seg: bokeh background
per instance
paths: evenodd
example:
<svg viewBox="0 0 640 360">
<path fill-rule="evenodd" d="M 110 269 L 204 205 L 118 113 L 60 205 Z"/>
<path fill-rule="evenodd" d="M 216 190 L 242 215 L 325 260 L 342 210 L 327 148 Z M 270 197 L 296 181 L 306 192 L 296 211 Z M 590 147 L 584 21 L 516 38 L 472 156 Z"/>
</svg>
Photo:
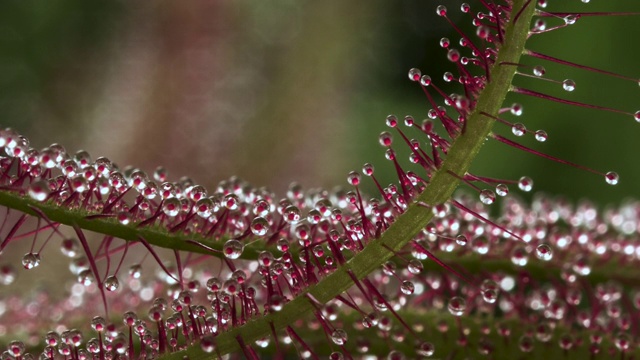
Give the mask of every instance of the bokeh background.
<svg viewBox="0 0 640 360">
<path fill-rule="evenodd" d="M 290 182 L 296 180 L 306 188 L 346 185 L 346 174 L 367 162 L 373 162 L 383 185 L 395 180 L 377 140 L 387 113 L 424 119 L 430 107 L 418 86 L 407 79 L 407 69 L 416 66 L 432 76 L 448 93 L 459 89 L 440 80 L 443 72 L 456 70 L 437 43 L 445 35 L 456 44 L 460 36 L 433 10 L 439 2 L 448 5 L 451 18 L 469 30 L 470 16 L 458 12 L 461 1 L 404 0 L 318 1 L 96 1 L 63 0 L 34 2 L 24 1 L 2 2 L 0 14 L 0 125 L 13 128 L 30 138 L 32 147 L 41 148 L 58 141 L 72 153 L 83 148 L 95 157 L 106 156 L 121 166 L 134 165 L 150 173 L 160 164 L 166 168 L 172 181 L 186 175 L 209 188 L 234 174 L 282 195 Z M 530 135 L 520 141 L 539 150 L 604 171 L 617 170 L 622 178 L 618 187 L 607 186 L 601 177 L 545 160 L 489 141 L 473 169 L 478 175 L 515 179 L 528 174 L 535 180 L 535 190 L 577 199 L 585 197 L 602 204 L 639 196 L 640 172 L 636 155 L 640 152 L 640 126 L 631 117 L 579 108 L 511 95 L 506 102 L 522 102 L 525 112 L 522 120 L 530 129 L 545 129 L 550 140 L 540 145 Z M 640 78 L 638 65 L 640 25 L 637 17 L 583 18 L 571 27 L 534 37 L 528 46 L 536 51 Z M 570 94 L 557 85 L 518 77 L 517 84 L 556 96 L 634 112 L 640 108 L 638 84 L 526 58 L 527 64 L 544 64 L 549 79 L 575 79 L 578 88 Z M 551 0 L 550 9 L 640 11 L 640 2 L 627 0 L 593 0 L 587 5 L 578 0 Z M 503 125 L 496 132 L 511 133 Z"/>
</svg>

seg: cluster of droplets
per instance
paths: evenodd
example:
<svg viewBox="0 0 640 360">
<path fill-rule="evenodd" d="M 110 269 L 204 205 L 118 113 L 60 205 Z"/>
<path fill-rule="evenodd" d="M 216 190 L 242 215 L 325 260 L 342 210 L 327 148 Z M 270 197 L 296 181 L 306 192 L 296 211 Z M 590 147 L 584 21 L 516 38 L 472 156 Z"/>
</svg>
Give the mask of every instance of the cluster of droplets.
<svg viewBox="0 0 640 360">
<path fill-rule="evenodd" d="M 538 196 L 530 207 L 510 196 L 504 203 L 502 213 L 494 223 L 486 223 L 470 213 L 446 206 L 434 211 L 436 217 L 413 242 L 412 261 L 428 258 L 424 249 L 429 249 L 428 256 L 437 258 L 446 263 L 468 252 L 473 252 L 490 262 L 494 262 L 493 270 L 484 270 L 483 281 L 478 283 L 475 276 L 436 270 L 442 265 L 427 261 L 418 269 L 399 254 L 397 262 L 406 264 L 405 270 L 398 268 L 394 262 L 387 262 L 377 280 L 383 283 L 398 283 L 399 292 L 389 285 L 385 286 L 386 305 L 397 310 L 418 305 L 434 309 L 445 309 L 453 316 L 462 318 L 474 314 L 500 314 L 506 319 L 514 317 L 519 319 L 516 327 L 507 320 L 493 329 L 479 330 L 488 338 L 479 343 L 480 353 L 489 352 L 492 346 L 480 346 L 490 344 L 489 334 L 496 333 L 501 337 L 509 337 L 512 332 L 522 334 L 522 329 L 529 329 L 518 340 L 521 352 L 530 352 L 535 347 L 545 347 L 553 338 L 561 350 L 568 351 L 586 347 L 594 355 L 603 350 L 603 337 L 612 345 L 609 351 L 626 352 L 633 346 L 633 338 L 629 333 L 640 305 L 640 291 L 624 291 L 622 284 L 634 276 L 630 271 L 640 260 L 640 249 L 637 245 L 640 222 L 640 204 L 634 202 L 600 212 L 592 205 L 585 202 L 574 207 L 564 201 Z M 625 263 L 625 269 L 603 277 L 591 278 L 593 266 L 618 261 Z M 488 218 L 485 206 L 466 197 L 458 200 L 469 209 Z M 572 326 L 584 330 L 580 335 L 554 336 L 560 331 L 568 331 Z M 467 344 L 469 333 L 461 330 L 459 344 Z M 440 331 L 447 332 L 451 328 L 443 323 Z M 408 281 L 412 283 L 410 292 L 404 290 Z"/>
<path fill-rule="evenodd" d="M 165 316 L 167 301 L 155 300 L 149 311 L 149 318 L 155 327 L 153 331 L 145 330 L 147 325 L 130 324 L 125 315 L 125 325 L 136 332 L 147 349 L 146 356 L 154 357 L 164 352 L 177 350 L 202 339 L 208 339 L 259 316 L 280 311 L 284 305 L 305 289 L 336 269 L 382 232 L 407 205 L 407 198 L 392 185 L 387 190 L 384 201 L 363 199 L 357 187 L 360 183 L 360 174 L 350 172 L 347 181 L 356 191 L 305 190 L 293 183 L 284 199 L 277 200 L 265 189 L 255 189 L 236 178 L 220 183 L 213 193 L 185 178 L 177 182 L 167 182 L 166 170 L 158 168 L 151 179 L 142 170 L 130 168 L 122 170 L 105 158 L 92 159 L 84 150 L 70 157 L 62 146 L 55 144 L 39 151 L 28 147 L 28 140 L 7 128 L 0 135 L 10 156 L 0 159 L 1 180 L 9 192 L 28 197 L 45 206 L 68 207 L 85 220 L 114 222 L 123 226 L 159 228 L 199 245 L 202 252 L 222 258 L 222 271 L 216 276 L 198 266 L 202 259 L 188 257 L 171 264 L 161 262 L 156 274 L 143 274 L 141 262 L 130 263 L 128 274 L 120 267 L 133 261 L 127 257 L 128 247 L 143 244 L 154 255 L 145 261 L 158 256 L 145 238 L 132 245 L 105 235 L 98 250 L 87 254 L 85 231 L 78 231 L 76 237 L 62 236 L 43 214 L 17 222 L 14 229 L 36 222 L 35 234 L 48 239 L 42 244 L 34 236 L 32 250 L 22 258 L 22 266 L 29 271 L 40 265 L 42 252 L 59 243 L 61 253 L 70 259 L 69 267 L 75 278 L 68 286 L 72 295 L 59 302 L 44 296 L 27 303 L 13 299 L 25 332 L 35 335 L 42 327 L 55 325 L 62 313 L 89 311 L 87 304 L 99 304 L 101 296 L 112 312 L 127 308 L 124 298 L 135 298 L 148 302 L 155 296 L 166 295 L 175 304 L 173 315 Z M 126 354 L 132 356 L 127 330 L 109 325 L 110 332 L 98 331 L 100 338 L 88 341 L 82 352 L 78 344 L 59 342 L 43 351 L 45 359 L 60 354 L 82 359 L 85 353 L 115 356 Z M 0 281 L 8 286 L 19 276 L 12 263 L 1 266 Z M 345 330 L 333 329 L 330 334 L 335 344 L 342 346 L 349 339 Z M 7 234 L 3 248 L 13 240 L 14 231 L 8 225 L 0 230 Z M 401 290 L 407 294 L 413 293 L 412 283 L 407 281 Z M 255 256 L 245 254 L 248 248 L 257 257 L 257 261 L 241 260 Z M 372 176 L 373 166 L 364 168 L 365 175 Z M 197 306 L 184 299 L 197 299 L 203 305 Z M 206 341 L 202 341 L 202 350 L 211 351 Z M 20 144 L 25 147 L 24 151 L 13 150 Z M 181 327 L 184 338 L 175 336 Z M 119 296 L 105 296 L 103 292 L 115 293 Z M 27 310 L 35 305 L 40 311 Z"/>
<path fill-rule="evenodd" d="M 222 259 L 214 267 L 202 265 L 204 257 L 176 255 L 175 263 L 160 263 L 156 274 L 144 274 L 141 262 L 130 264 L 128 273 L 117 271 L 124 262 L 129 245 L 114 245 L 111 236 L 105 236 L 97 252 L 88 254 L 83 232 L 59 239 L 61 252 L 72 260 L 69 267 L 75 277 L 69 298 L 57 303 L 43 294 L 26 303 L 16 297 L 0 303 L 2 310 L 9 301 L 14 314 L 1 314 L 10 323 L 26 323 L 28 317 L 41 317 L 23 330 L 34 335 L 44 322 L 57 323 L 63 314 L 95 302 L 103 291 L 120 295 L 103 297 L 112 312 L 124 313 L 121 325 L 96 316 L 91 322 L 92 335 L 62 326 L 47 334 L 41 358 L 103 359 L 143 357 L 152 358 L 196 344 L 205 352 L 215 354 L 217 336 L 265 315 L 275 314 L 311 286 L 333 272 L 381 235 L 415 200 L 441 166 L 452 143 L 463 132 L 480 93 L 490 81 L 489 72 L 503 39 L 500 30 L 511 14 L 505 9 L 472 15 L 477 40 L 460 33 L 459 50 L 449 38 L 439 40 L 449 61 L 459 66 L 459 75 L 445 71 L 442 80 L 461 84 L 461 93 L 444 94 L 428 75 L 413 67 L 407 76 L 423 88 L 431 107 L 421 124 L 411 116 L 387 116 L 386 123 L 412 151 L 408 159 L 421 170 L 408 172 L 398 161 L 392 133 L 383 132 L 378 139 L 397 172 L 399 183 L 381 187 L 370 164 L 363 165 L 362 174 L 374 182 L 382 199 L 365 199 L 360 191 L 362 176 L 354 170 L 346 178 L 353 191 L 304 190 L 295 183 L 281 200 L 236 178 L 221 182 L 212 192 L 186 178 L 169 183 L 166 170 L 158 167 L 151 178 L 142 169 L 120 168 L 104 157 L 93 160 L 85 150 L 71 155 L 57 143 L 39 151 L 29 146 L 29 140 L 10 129 L 0 130 L 0 145 L 8 156 L 0 158 L 0 183 L 4 189 L 42 204 L 73 209 L 84 219 L 116 223 L 120 226 L 159 229 L 199 248 L 199 252 Z M 457 344 L 468 347 L 471 329 L 460 322 L 476 314 L 517 318 L 528 328 L 518 340 L 519 349 L 525 353 L 554 339 L 565 352 L 584 344 L 571 335 L 553 336 L 554 329 L 575 326 L 588 330 L 591 353 L 598 353 L 605 331 L 617 349 L 625 353 L 633 344 L 627 333 L 633 323 L 633 308 L 640 309 L 640 293 L 626 294 L 616 277 L 624 282 L 625 274 L 613 274 L 609 280 L 587 285 L 594 265 L 621 259 L 630 265 L 639 262 L 640 205 L 634 203 L 600 213 L 587 202 L 574 208 L 561 201 L 538 197 L 530 208 L 510 195 L 502 202 L 502 213 L 492 222 L 486 206 L 510 194 L 509 183 L 528 193 L 534 186 L 529 176 L 515 181 L 492 181 L 469 174 L 453 175 L 479 191 L 479 203 L 467 196 L 437 205 L 419 204 L 431 209 L 434 219 L 400 252 L 362 280 L 353 279 L 357 286 L 324 305 L 316 302 L 313 320 L 246 344 L 238 340 L 245 353 L 254 354 L 253 349 L 293 344 L 301 358 L 314 357 L 314 345 L 328 338 L 331 342 L 330 360 L 370 354 L 375 344 L 359 333 L 371 330 L 389 340 L 388 359 L 403 359 L 408 354 L 429 358 L 438 350 L 425 334 L 424 322 L 403 316 L 403 309 L 418 307 L 432 311 L 441 310 L 458 323 Z M 478 351 L 487 356 L 495 347 L 487 337 L 493 332 L 505 338 L 517 330 L 501 323 L 493 329 L 482 325 Z M 447 265 L 466 254 L 495 265 L 471 275 Z M 27 271 L 38 267 L 48 241 L 23 256 L 21 263 Z M 10 342 L 2 358 L 19 360 L 32 358 L 21 341 Z M 510 124 L 513 136 L 532 135 L 542 143 L 549 137 L 544 130 L 530 131 L 521 123 Z M 11 264 L 0 264 L 0 284 L 9 285 L 19 276 Z M 57 236 L 57 224 L 45 224 L 46 217 L 38 213 L 37 233 Z M 125 297 L 146 304 L 146 319 L 129 310 Z M 417 130 L 426 141 L 407 138 L 400 124 Z M 442 319 L 436 329 L 445 335 L 457 324 Z M 500 110 L 519 117 L 523 111 L 519 103 Z M 15 231 L 2 225 L 5 236 L 0 251 L 9 243 Z M 542 273 L 550 268 L 558 272 L 557 280 L 549 283 Z M 576 89 L 574 80 L 557 81 L 567 92 Z M 604 173 L 607 183 L 614 185 L 620 180 L 615 172 Z M 534 24 L 533 33 L 550 30 L 541 19 Z M 543 78 L 547 70 L 535 65 L 532 76 Z M 441 4 L 435 12 L 448 21 L 447 8 Z M 119 254 L 120 265 L 114 271 L 109 258 Z M 444 106 L 434 103 L 431 92 L 444 98 Z M 564 26 L 575 24 L 576 16 L 563 17 Z M 138 240 L 157 258 L 150 244 L 142 238 Z M 471 6 L 464 2 L 459 10 L 471 14 Z M 476 188 L 476 182 L 493 185 L 491 189 Z M 393 349 L 408 342 L 410 351 Z M 437 121 L 445 128 L 443 133 L 435 131 Z M 467 71 L 471 64 L 482 72 Z M 640 111 L 633 116 L 640 122 Z"/>
<path fill-rule="evenodd" d="M 355 190 L 330 193 L 319 190 L 305 191 L 298 185 L 291 185 L 286 198 L 276 201 L 265 189 L 254 189 L 236 179 L 221 183 L 211 196 L 199 185 L 189 185 L 187 181 L 157 185 L 139 170 L 125 171 L 123 175 L 112 165 L 109 176 L 118 180 L 110 183 L 111 189 L 100 197 L 95 190 L 100 177 L 87 182 L 86 191 L 73 190 L 67 182 L 51 177 L 32 178 L 26 166 L 19 170 L 11 168 L 19 157 L 4 162 L 10 185 L 39 202 L 57 202 L 86 211 L 87 216 L 115 216 L 120 224 L 151 224 L 211 239 L 219 248 L 211 253 L 225 259 L 227 270 L 215 276 L 207 269 L 185 262 L 181 267 L 165 263 L 155 276 L 143 277 L 141 263 L 130 264 L 128 275 L 108 273 L 99 282 L 91 266 L 93 258 L 84 253 L 80 239 L 66 237 L 59 240 L 61 253 L 71 259 L 70 268 L 77 278 L 71 297 L 51 308 L 51 324 L 56 321 L 64 308 L 79 308 L 99 295 L 98 287 L 150 301 L 164 293 L 170 300 L 155 299 L 150 306 L 148 324 L 127 312 L 122 328 L 96 320 L 98 337 L 84 343 L 81 333 L 76 343 L 65 340 L 45 348 L 45 354 L 64 354 L 77 348 L 88 353 L 127 354 L 130 350 L 128 332 L 137 333 L 150 357 L 200 341 L 202 350 L 213 353 L 216 336 L 255 317 L 279 311 L 300 292 L 334 270 L 388 227 L 426 185 L 412 172 L 402 172 L 400 186 L 393 185 L 381 190 L 384 201 L 363 199 L 359 190 L 362 179 L 358 172 L 348 173 L 347 182 Z M 498 184 L 495 191 L 480 191 L 480 203 L 465 197 L 457 200 L 467 212 L 448 203 L 431 207 L 435 218 L 409 245 L 410 257 L 401 254 L 364 280 L 361 291 L 350 291 L 348 305 L 367 314 L 355 329 L 376 328 L 401 342 L 416 329 L 403 327 L 393 313 L 415 302 L 436 309 L 445 308 L 453 317 L 463 317 L 479 312 L 499 311 L 509 313 L 526 309 L 551 321 L 564 320 L 582 293 L 577 279 L 591 274 L 591 264 L 613 253 L 634 261 L 640 257 L 640 251 L 631 239 L 609 240 L 610 233 L 632 235 L 640 226 L 640 213 L 635 203 L 600 215 L 587 203 L 573 209 L 565 203 L 539 197 L 530 208 L 510 196 L 503 203 L 503 212 L 495 222 L 482 221 L 490 216 L 484 206 L 509 193 L 507 185 Z M 508 259 L 500 271 L 486 275 L 480 285 L 461 280 L 455 273 L 439 270 L 430 259 L 434 254 L 448 262 L 453 254 L 469 252 L 488 258 Z M 526 297 L 517 298 L 510 295 L 520 287 L 529 267 L 539 268 L 551 263 L 561 272 L 563 281 L 574 290 L 571 302 L 549 295 L 550 290 L 561 292 L 556 284 L 542 296 L 536 288 Z M 336 346 L 351 346 L 350 329 L 332 325 L 343 314 L 330 306 L 317 313 L 316 326 L 325 329 Z M 86 153 L 73 162 L 106 172 L 104 159 L 92 163 Z M 13 282 L 17 275 L 10 265 L 0 267 L 0 280 L 4 285 Z M 21 262 L 26 270 L 40 265 L 39 252 L 26 254 Z M 434 354 L 434 344 L 420 340 L 413 350 L 417 354 Z M 246 248 L 251 249 L 257 238 L 262 240 L 260 246 L 252 249 L 257 254 L 257 262 L 242 260 Z M 40 198 L 29 193 L 41 191 L 32 184 L 53 183 L 58 187 L 48 186 L 48 195 Z M 356 352 L 366 354 L 372 346 L 359 337 L 354 341 Z M 530 191 L 534 185 L 530 178 L 524 176 L 516 184 L 521 191 Z M 127 310 L 120 298 L 108 297 L 111 310 Z M 139 192 L 132 205 L 119 196 L 132 190 Z M 46 296 L 23 305 L 24 313 L 33 304 L 52 303 Z M 603 325 L 621 311 L 618 306 L 596 324 Z M 365 164 L 361 173 L 375 180 L 373 165 Z M 174 190 L 149 198 L 149 188 Z M 166 172 L 159 168 L 155 175 L 156 181 L 166 180 Z M 443 146 L 444 140 L 427 131 L 432 142 Z M 386 125 L 397 129 L 397 117 L 389 116 Z M 300 342 L 292 333 L 280 340 L 285 342 Z M 558 230 L 558 222 L 571 225 L 568 231 Z M 414 127 L 413 117 L 405 117 L 403 124 Z M 519 275 L 509 272 L 511 265 L 523 270 Z M 332 352 L 332 358 L 342 358 L 344 350 Z M 255 346 L 268 346 L 270 341 L 262 339 Z M 390 355 L 401 356 L 402 352 L 391 350 Z M 381 141 L 390 151 L 391 134 L 387 143 Z M 110 239 L 102 244 L 109 250 Z M 524 337 L 524 347 L 531 343 Z"/>
</svg>

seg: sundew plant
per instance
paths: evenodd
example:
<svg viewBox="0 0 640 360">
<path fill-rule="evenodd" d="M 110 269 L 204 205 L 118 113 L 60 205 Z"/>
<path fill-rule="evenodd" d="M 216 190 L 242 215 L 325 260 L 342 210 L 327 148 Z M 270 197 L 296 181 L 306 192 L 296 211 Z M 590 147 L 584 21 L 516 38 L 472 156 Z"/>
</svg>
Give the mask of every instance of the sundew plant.
<svg viewBox="0 0 640 360">
<path fill-rule="evenodd" d="M 637 358 L 640 296 L 638 275 L 640 204 L 632 200 L 602 210 L 589 201 L 575 202 L 536 192 L 537 181 L 581 182 L 594 180 L 592 193 L 612 191 L 624 180 L 624 169 L 608 169 L 608 162 L 559 154 L 544 146 L 558 140 L 544 124 L 563 121 L 563 112 L 585 112 L 573 136 L 580 136 L 581 128 L 640 122 L 640 103 L 619 102 L 616 94 L 639 91 L 638 69 L 619 65 L 616 60 L 633 57 L 634 41 L 611 52 L 611 66 L 599 67 L 578 54 L 567 59 L 545 51 L 543 38 L 560 39 L 561 33 L 597 24 L 598 18 L 635 18 L 638 4 L 622 2 L 599 4 L 610 9 L 593 11 L 589 1 L 481 0 L 433 4 L 436 20 L 452 34 L 438 40 L 449 67 L 442 74 L 418 67 L 406 68 L 405 83 L 421 96 L 422 114 L 381 114 L 376 126 L 383 161 L 395 179 L 391 182 L 373 164 L 377 155 L 347 173 L 345 181 L 330 189 L 306 189 L 294 182 L 283 195 L 233 177 L 207 188 L 186 176 L 173 178 L 162 166 L 149 173 L 133 166 L 121 167 L 107 158 L 54 143 L 45 147 L 31 143 L 18 126 L 0 131 L 0 278 L 0 342 L 3 360 L 48 359 L 251 359 L 272 358 L 351 359 L 478 358 Z M 475 165 L 476 159 L 496 145 L 501 150 L 492 154 L 492 162 L 507 168 L 502 152 L 519 153 L 522 159 L 536 158 L 570 169 L 576 176 L 570 181 L 552 171 L 509 178 Z M 559 104 L 557 116 L 539 121 L 527 118 L 527 107 L 549 107 Z M 46 286 L 31 286 L 22 276 L 48 268 Z M 578 97 L 581 88 L 603 91 L 598 97 Z M 614 80 L 615 88 L 597 89 L 602 79 Z M 61 252 L 65 260 L 64 268 L 49 263 Z M 588 74 L 583 84 L 565 74 Z M 608 145 L 594 138 L 593 147 L 605 149 Z M 28 250 L 18 255 L 11 249 L 21 246 Z M 170 152 L 180 152 L 179 143 Z"/>
</svg>

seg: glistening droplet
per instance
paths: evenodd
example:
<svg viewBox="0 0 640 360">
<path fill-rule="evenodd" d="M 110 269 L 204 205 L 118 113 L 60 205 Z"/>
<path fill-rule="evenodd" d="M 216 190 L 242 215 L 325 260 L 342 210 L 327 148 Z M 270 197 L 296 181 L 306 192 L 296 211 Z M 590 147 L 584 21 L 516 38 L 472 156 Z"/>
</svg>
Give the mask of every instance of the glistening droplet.
<svg viewBox="0 0 640 360">
<path fill-rule="evenodd" d="M 16 272 L 12 265 L 3 265 L 1 266 L 0 267 L 0 284 L 3 285 L 9 285 L 15 281 L 16 277 Z"/>
<path fill-rule="evenodd" d="M 257 217 L 252 220 L 251 226 L 251 230 L 254 235 L 259 236 L 263 236 L 267 233 L 269 226 L 268 222 L 265 218 L 261 217 Z"/>
<path fill-rule="evenodd" d="M 408 76 L 411 81 L 416 81 L 420 80 L 421 76 L 421 72 L 419 69 L 415 68 L 411 68 L 408 73 Z"/>
<path fill-rule="evenodd" d="M 563 89 L 566 91 L 571 92 L 575 90 L 576 85 L 574 81 L 570 79 L 565 79 L 562 83 Z"/>
<path fill-rule="evenodd" d="M 204 352 L 209 353 L 213 353 L 215 349 L 214 337 L 211 335 L 205 335 L 200 341 L 201 348 Z"/>
<path fill-rule="evenodd" d="M 413 283 L 409 281 L 403 281 L 403 282 L 400 288 L 402 293 L 406 295 L 410 295 L 414 293 L 415 287 Z"/>
<path fill-rule="evenodd" d="M 511 256 L 511 260 L 514 265 L 521 266 L 525 266 L 528 262 L 528 255 L 524 247 L 522 246 L 516 246 L 512 251 Z"/>
<path fill-rule="evenodd" d="M 105 289 L 111 292 L 116 291 L 119 287 L 119 282 L 116 276 L 114 275 L 110 275 L 112 276 L 109 276 L 105 279 L 104 284 Z"/>
<path fill-rule="evenodd" d="M 536 248 L 536 254 L 537 258 L 542 260 L 544 261 L 548 261 L 552 259 L 553 255 L 553 253 L 551 247 L 547 244 L 539 244 Z"/>
<path fill-rule="evenodd" d="M 178 215 L 180 211 L 181 205 L 180 200 L 174 197 L 163 200 L 162 209 L 164 213 L 164 214 L 170 217 L 174 217 Z"/>
<path fill-rule="evenodd" d="M 619 175 L 615 172 L 614 172 L 611 171 L 606 173 L 605 178 L 607 184 L 613 185 L 617 185 L 619 181 Z"/>
<path fill-rule="evenodd" d="M 520 123 L 515 123 L 512 127 L 512 133 L 516 136 L 523 136 L 526 132 L 526 128 L 524 124 Z"/>
<path fill-rule="evenodd" d="M 348 337 L 346 332 L 342 329 L 337 329 L 332 332 L 331 336 L 331 340 L 332 340 L 334 344 L 341 346 L 345 344 L 347 341 Z"/>
<path fill-rule="evenodd" d="M 535 133 L 535 139 L 540 142 L 544 142 L 546 141 L 548 137 L 547 133 L 543 130 L 537 130 Z"/>
<path fill-rule="evenodd" d="M 528 192 L 532 190 L 533 186 L 533 181 L 531 178 L 524 176 L 520 178 L 518 182 L 518 187 L 523 191 Z"/>
<path fill-rule="evenodd" d="M 30 252 L 30 253 L 25 254 L 22 259 L 22 264 L 25 269 L 30 270 L 36 267 L 38 267 L 41 261 L 39 254 Z"/>
<path fill-rule="evenodd" d="M 237 240 L 233 239 L 230 239 L 224 244 L 223 249 L 224 256 L 230 259 L 237 259 L 242 254 L 243 250 L 243 246 L 241 242 Z"/>
<path fill-rule="evenodd" d="M 488 303 L 491 304 L 495 303 L 498 297 L 499 291 L 500 290 L 499 286 L 494 280 L 487 279 L 482 282 L 480 289 L 483 300 Z"/>
<path fill-rule="evenodd" d="M 466 302 L 462 297 L 456 296 L 450 299 L 448 303 L 448 309 L 451 314 L 455 316 L 462 316 L 464 313 L 466 309 Z"/>
<path fill-rule="evenodd" d="M 39 180 L 31 184 L 30 184 L 28 192 L 29 196 L 33 199 L 40 202 L 46 200 L 50 193 L 49 183 L 45 180 Z"/>
<path fill-rule="evenodd" d="M 507 185 L 503 184 L 499 184 L 497 185 L 496 186 L 496 194 L 502 197 L 507 196 L 509 192 L 509 189 Z"/>
<path fill-rule="evenodd" d="M 490 205 L 494 203 L 496 196 L 494 192 L 491 190 L 485 189 L 480 192 L 479 197 L 482 203 L 486 205 Z"/>
</svg>

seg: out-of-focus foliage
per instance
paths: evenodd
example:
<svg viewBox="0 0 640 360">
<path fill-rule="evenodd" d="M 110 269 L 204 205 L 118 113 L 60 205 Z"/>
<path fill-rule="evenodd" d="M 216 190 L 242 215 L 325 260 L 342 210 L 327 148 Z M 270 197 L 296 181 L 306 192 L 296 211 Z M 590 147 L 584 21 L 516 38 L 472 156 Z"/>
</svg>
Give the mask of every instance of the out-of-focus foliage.
<svg viewBox="0 0 640 360">
<path fill-rule="evenodd" d="M 435 16 L 434 3 L 416 0 L 351 2 L 339 1 L 257 1 L 123 2 L 66 1 L 46 2 L 3 2 L 0 13 L 0 111 L 3 126 L 11 126 L 29 135 L 37 149 L 56 141 L 67 145 L 70 151 L 86 149 L 94 156 L 108 156 L 122 166 L 131 164 L 150 172 L 159 164 L 168 168 L 171 178 L 187 175 L 208 187 L 231 175 L 238 175 L 258 185 L 266 185 L 281 193 L 293 179 L 308 187 L 342 185 L 347 172 L 373 161 L 382 184 L 393 181 L 392 167 L 387 164 L 376 138 L 384 128 L 384 117 L 390 113 L 423 119 L 430 108 L 420 89 L 405 77 L 409 67 L 419 67 L 447 91 L 455 91 L 440 80 L 443 72 L 454 69 L 437 43 L 445 35 L 456 45 L 459 37 L 443 19 Z M 533 129 L 544 128 L 550 139 L 542 145 L 529 138 L 522 141 L 545 152 L 598 169 L 619 171 L 622 179 L 617 187 L 605 187 L 601 178 L 527 154 L 490 142 L 474 167 L 480 175 L 509 178 L 533 174 L 537 189 L 574 198 L 585 196 L 604 204 L 638 192 L 633 188 L 640 180 L 640 171 L 631 156 L 638 152 L 638 124 L 627 117 L 513 96 L 508 100 L 524 104 L 526 125 Z M 616 49 L 635 46 L 632 39 L 639 38 L 635 17 L 583 18 L 573 26 L 534 38 L 528 46 L 543 53 L 637 77 L 637 57 L 616 58 Z M 564 93 L 559 85 L 518 78 L 518 84 L 557 96 L 632 111 L 640 90 L 636 84 L 544 62 L 548 78 L 576 80 L 577 88 L 573 93 Z M 638 12 L 638 5 L 624 0 L 584 3 L 583 11 L 597 11 L 604 7 Z M 461 14 L 457 11 L 460 1 L 448 1 L 453 21 Z M 562 0 L 555 0 L 551 5 L 562 11 Z M 497 132 L 508 133 L 510 129 L 498 127 Z M 528 58 L 529 65 L 543 62 Z"/>
</svg>

